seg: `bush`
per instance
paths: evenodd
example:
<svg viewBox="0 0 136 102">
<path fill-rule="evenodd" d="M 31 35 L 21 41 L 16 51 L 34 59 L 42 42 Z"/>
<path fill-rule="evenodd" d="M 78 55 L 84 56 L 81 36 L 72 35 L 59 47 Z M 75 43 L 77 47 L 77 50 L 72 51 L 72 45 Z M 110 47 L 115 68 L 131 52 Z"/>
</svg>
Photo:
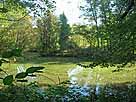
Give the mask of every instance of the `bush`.
<svg viewBox="0 0 136 102">
<path fill-rule="evenodd" d="M 2 57 L 5 58 L 9 58 L 13 56 L 12 51 L 5 51 L 2 53 Z"/>
<path fill-rule="evenodd" d="M 17 56 L 18 57 L 22 55 L 22 49 L 16 48 L 15 49 L 11 49 L 13 50 L 11 51 L 13 55 L 13 56 Z"/>
<path fill-rule="evenodd" d="M 2 55 L 3 58 L 9 58 L 13 56 L 17 56 L 18 57 L 22 55 L 22 49 L 16 48 L 14 49 L 8 50 L 3 52 Z"/>
</svg>

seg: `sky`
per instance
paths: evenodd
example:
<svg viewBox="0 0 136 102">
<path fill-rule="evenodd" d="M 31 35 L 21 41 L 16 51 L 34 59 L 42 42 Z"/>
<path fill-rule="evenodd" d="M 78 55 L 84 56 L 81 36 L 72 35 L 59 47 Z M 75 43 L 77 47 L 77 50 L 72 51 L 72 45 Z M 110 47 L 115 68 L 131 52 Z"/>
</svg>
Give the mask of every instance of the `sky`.
<svg viewBox="0 0 136 102">
<path fill-rule="evenodd" d="M 55 0 L 56 2 L 56 14 L 59 15 L 63 13 L 63 11 L 66 16 L 68 20 L 68 23 L 72 24 L 79 23 L 83 23 L 83 20 L 80 18 L 78 17 L 82 14 L 79 13 L 81 13 L 80 8 L 79 8 L 81 4 L 83 1 L 84 0 Z"/>
</svg>

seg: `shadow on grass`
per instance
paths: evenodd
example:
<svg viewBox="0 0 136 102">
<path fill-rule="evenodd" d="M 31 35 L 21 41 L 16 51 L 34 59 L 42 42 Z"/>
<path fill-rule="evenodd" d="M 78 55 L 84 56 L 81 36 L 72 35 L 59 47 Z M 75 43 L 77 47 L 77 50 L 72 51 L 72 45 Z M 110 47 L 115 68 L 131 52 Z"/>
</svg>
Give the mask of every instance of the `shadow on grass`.
<svg viewBox="0 0 136 102">
<path fill-rule="evenodd" d="M 71 63 L 75 64 L 83 62 L 88 62 L 91 60 L 86 57 L 65 57 L 61 56 L 57 57 L 56 56 L 46 57 L 48 56 L 44 57 L 38 56 L 28 55 L 30 56 L 18 57 L 17 60 L 18 62 L 16 63 L 27 64 L 25 63 L 38 64 L 44 64 L 42 63 L 47 64 L 64 64 Z"/>
</svg>

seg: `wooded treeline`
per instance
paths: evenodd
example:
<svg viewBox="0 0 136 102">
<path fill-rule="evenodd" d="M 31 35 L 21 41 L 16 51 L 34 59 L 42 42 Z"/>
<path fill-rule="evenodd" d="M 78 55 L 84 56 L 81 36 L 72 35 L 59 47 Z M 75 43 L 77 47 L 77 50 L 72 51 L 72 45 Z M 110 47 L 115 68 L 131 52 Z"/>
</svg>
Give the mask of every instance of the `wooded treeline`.
<svg viewBox="0 0 136 102">
<path fill-rule="evenodd" d="M 109 62 L 114 63 L 123 63 L 130 62 L 135 60 L 136 48 L 136 17 L 135 0 L 85 0 L 86 4 L 80 7 L 82 13 L 82 17 L 86 20 L 88 24 L 77 24 L 69 25 L 67 18 L 64 13 L 58 17 L 54 14 L 55 10 L 55 1 L 51 0 L 44 0 L 39 3 L 34 0 L 24 1 L 26 0 L 4 0 L 0 2 L 0 52 L 2 56 L 5 52 L 9 54 L 9 52 L 18 51 L 22 52 L 27 51 L 35 51 L 45 56 L 53 55 L 54 56 L 58 55 L 83 56 L 87 56 L 91 59 L 95 61 Z"/>
</svg>

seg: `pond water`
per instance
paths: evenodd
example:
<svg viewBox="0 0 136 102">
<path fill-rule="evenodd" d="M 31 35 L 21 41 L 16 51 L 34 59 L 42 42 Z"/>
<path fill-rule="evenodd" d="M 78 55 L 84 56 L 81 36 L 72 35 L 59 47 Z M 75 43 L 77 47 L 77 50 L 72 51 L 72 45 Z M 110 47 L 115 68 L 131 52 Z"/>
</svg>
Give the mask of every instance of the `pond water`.
<svg viewBox="0 0 136 102">
<path fill-rule="evenodd" d="M 71 92 L 76 95 L 77 94 L 79 94 L 83 96 L 90 96 L 91 93 L 89 93 L 95 90 L 95 94 L 98 95 L 100 92 L 100 85 L 97 81 L 96 87 L 95 88 L 90 86 L 88 82 L 93 79 L 92 75 L 93 73 L 91 69 L 90 71 L 87 76 L 87 77 L 84 78 L 84 84 L 83 85 L 79 85 L 79 83 L 81 80 L 82 79 L 76 76 L 81 73 L 84 69 L 83 67 L 77 65 L 75 68 L 69 70 L 68 72 L 68 76 L 70 80 L 70 84 L 71 83 L 69 87 L 69 92 Z M 99 73 L 97 76 L 97 79 L 99 79 Z"/>
<path fill-rule="evenodd" d="M 93 94 L 98 101 L 100 99 L 102 102 L 101 96 L 104 99 L 111 98 L 111 100 L 116 100 L 120 102 L 129 102 L 129 100 L 133 99 L 133 101 L 131 102 L 135 102 L 136 98 L 134 98 L 136 94 L 135 89 L 136 91 L 136 87 L 135 83 L 122 84 L 112 85 L 110 84 L 106 85 L 102 85 L 98 82 L 101 80 L 101 77 L 98 73 L 95 80 L 96 80 L 96 85 L 90 85 L 89 81 L 92 80 L 93 80 L 93 72 L 92 70 L 94 69 L 90 69 L 90 71 L 87 76 L 87 77 L 84 78 L 84 84 L 82 85 L 79 84 L 81 80 L 81 77 L 76 77 L 80 75 L 77 75 L 82 73 L 85 69 L 82 67 L 77 65 L 75 68 L 69 70 L 68 72 L 68 76 L 70 80 L 69 92 L 76 98 L 78 96 L 91 97 Z"/>
<path fill-rule="evenodd" d="M 69 70 L 68 72 L 68 76 L 70 80 L 70 84 L 71 83 L 69 87 L 69 92 L 73 93 L 74 95 L 79 94 L 83 96 L 89 96 L 89 94 L 90 86 L 89 88 L 87 81 L 88 81 L 87 79 L 83 86 L 80 86 L 79 84 L 79 80 L 81 80 L 77 77 L 76 76 L 76 75 L 81 73 L 84 69 L 83 67 L 77 65 L 75 68 Z"/>
<path fill-rule="evenodd" d="M 94 101 L 102 102 L 102 100 L 105 100 L 106 102 L 110 102 L 108 101 L 115 102 L 136 102 L 136 97 L 135 99 L 136 93 L 136 84 L 134 83 L 123 84 L 111 85 L 112 84 L 106 85 L 102 85 L 98 82 L 101 80 L 101 77 L 98 73 L 95 79 L 96 80 L 96 84 L 94 85 L 90 85 L 90 81 L 93 80 L 94 80 L 93 75 L 93 69 L 90 69 L 88 75 L 84 78 L 80 77 L 80 75 L 85 69 L 82 67 L 78 65 L 76 67 L 69 70 L 67 72 L 70 82 L 68 89 L 68 96 L 66 93 L 63 97 L 62 95 L 61 98 L 62 102 L 71 102 L 71 100 L 74 100 L 74 102 L 81 102 L 78 100 L 82 97 L 86 97 L 85 98 L 91 97 L 93 100 Z M 42 94 L 44 98 L 45 96 L 46 98 L 48 97 L 44 94 L 47 92 L 43 90 L 45 89 L 37 88 L 37 93 Z M 25 66 L 22 65 L 17 67 L 17 71 L 18 73 L 23 72 L 25 72 Z M 36 78 L 30 77 L 28 77 L 29 82 L 36 81 Z M 80 81 L 82 81 L 84 82 L 81 86 Z M 91 101 L 87 101 L 85 102 L 89 102 Z M 58 101 L 53 101 L 56 102 Z M 112 101 L 110 100 L 114 100 Z"/>
</svg>

